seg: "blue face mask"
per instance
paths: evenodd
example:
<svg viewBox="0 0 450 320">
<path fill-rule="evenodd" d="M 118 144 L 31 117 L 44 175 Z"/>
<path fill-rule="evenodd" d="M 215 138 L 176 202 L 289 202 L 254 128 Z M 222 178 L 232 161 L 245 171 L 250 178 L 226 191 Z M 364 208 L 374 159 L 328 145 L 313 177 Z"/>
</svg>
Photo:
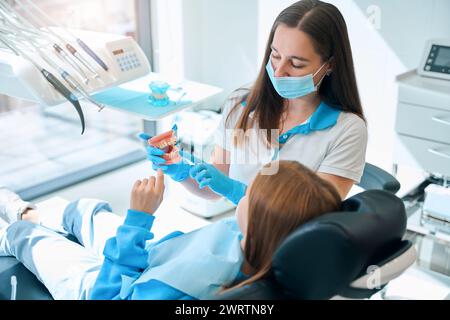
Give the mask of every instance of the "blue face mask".
<svg viewBox="0 0 450 320">
<path fill-rule="evenodd" d="M 314 75 L 310 74 L 305 76 L 297 77 L 275 77 L 273 67 L 269 58 L 266 68 L 271 81 L 275 89 L 280 96 L 286 99 L 295 99 L 303 97 L 311 93 L 315 92 L 325 76 L 320 80 L 317 86 L 315 86 L 313 78 L 319 73 L 326 64 L 326 63 L 322 65 L 319 69 Z"/>
</svg>

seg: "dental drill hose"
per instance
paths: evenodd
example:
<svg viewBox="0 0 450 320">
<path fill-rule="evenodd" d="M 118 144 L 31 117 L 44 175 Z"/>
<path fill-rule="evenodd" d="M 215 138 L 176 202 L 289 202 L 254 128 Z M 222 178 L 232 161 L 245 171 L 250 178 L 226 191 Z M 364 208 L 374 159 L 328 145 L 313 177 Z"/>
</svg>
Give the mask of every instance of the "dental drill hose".
<svg viewBox="0 0 450 320">
<path fill-rule="evenodd" d="M 85 130 L 85 122 L 84 115 L 78 100 L 77 99 L 55 76 L 46 70 L 42 68 L 41 72 L 44 76 L 56 90 L 64 96 L 75 108 L 79 116 L 81 123 L 82 127 L 82 131 L 81 134 L 83 134 Z"/>
<path fill-rule="evenodd" d="M 36 10 L 44 19 L 50 25 L 55 25 L 57 26 L 68 34 L 73 38 L 74 38 L 81 48 L 98 64 L 106 71 L 110 70 L 109 69 L 105 62 L 85 43 L 66 28 L 62 26 L 53 19 L 49 17 L 49 15 L 45 12 L 31 0 L 26 0 L 28 4 Z M 59 36 L 50 30 L 55 36 L 59 37 Z M 20 1 L 16 1 L 20 4 L 19 5 L 23 6 Z M 34 15 L 36 19 L 37 17 Z M 38 20 L 42 21 L 41 19 Z"/>
<path fill-rule="evenodd" d="M 27 37 L 29 42 L 35 49 L 39 54 L 42 59 L 50 66 L 59 72 L 61 76 L 66 82 L 70 87 L 70 88 L 74 90 L 82 96 L 87 100 L 98 107 L 100 112 L 105 106 L 99 103 L 92 99 L 88 92 L 84 90 L 81 84 L 66 71 L 59 66 L 53 61 L 46 56 L 39 47 L 34 44 L 34 40 Z"/>
<path fill-rule="evenodd" d="M 14 45 L 10 43 L 7 39 L 0 35 L 0 42 L 4 43 L 8 48 L 18 56 L 21 56 L 27 60 L 38 69 L 50 84 L 72 104 L 75 108 L 80 118 L 81 123 L 82 127 L 82 131 L 81 134 L 83 134 L 85 130 L 85 121 L 83 112 L 79 103 L 76 96 L 73 95 L 70 90 L 65 87 L 54 75 L 38 65 L 35 61 L 24 52 L 20 50 Z"/>
</svg>

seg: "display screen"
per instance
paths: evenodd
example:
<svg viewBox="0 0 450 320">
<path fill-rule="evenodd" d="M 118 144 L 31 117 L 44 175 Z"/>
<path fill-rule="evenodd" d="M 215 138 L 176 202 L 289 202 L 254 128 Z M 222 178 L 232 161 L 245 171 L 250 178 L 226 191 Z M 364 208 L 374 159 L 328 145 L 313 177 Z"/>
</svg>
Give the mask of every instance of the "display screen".
<svg viewBox="0 0 450 320">
<path fill-rule="evenodd" d="M 114 50 L 113 53 L 115 55 L 123 54 L 124 52 L 124 50 L 122 49 L 117 49 L 119 50 Z"/>
<path fill-rule="evenodd" d="M 434 64 L 437 66 L 446 67 L 450 68 L 450 47 L 439 47 L 439 49 L 436 55 L 436 59 Z"/>
</svg>

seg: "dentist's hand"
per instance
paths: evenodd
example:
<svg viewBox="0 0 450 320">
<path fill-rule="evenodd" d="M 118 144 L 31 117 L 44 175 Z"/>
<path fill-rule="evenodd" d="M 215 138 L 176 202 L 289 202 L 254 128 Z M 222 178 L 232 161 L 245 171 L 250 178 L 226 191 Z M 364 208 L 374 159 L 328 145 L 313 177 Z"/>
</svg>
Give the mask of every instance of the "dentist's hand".
<svg viewBox="0 0 450 320">
<path fill-rule="evenodd" d="M 162 171 L 158 169 L 156 178 L 152 176 L 149 179 L 137 180 L 132 188 L 130 205 L 130 209 L 137 211 L 143 212 L 147 213 L 151 215 L 157 210 L 161 203 L 163 199 L 164 189 L 164 176 Z"/>
<path fill-rule="evenodd" d="M 213 165 L 205 163 L 203 161 L 196 159 L 195 163 L 198 163 L 191 168 L 189 173 L 192 178 L 199 184 L 199 188 L 202 189 L 207 186 L 216 193 L 225 197 L 231 201 L 236 205 L 244 195 L 247 187 L 246 185 L 236 180 L 230 178 L 215 167 Z M 190 155 L 191 159 L 194 156 Z"/>
<path fill-rule="evenodd" d="M 152 167 L 154 171 L 161 169 L 163 173 L 171 177 L 174 181 L 181 182 L 185 180 L 189 177 L 189 171 L 191 167 L 184 159 L 180 162 L 175 164 L 166 164 L 166 160 L 162 158 L 164 151 L 158 148 L 146 144 L 147 155 L 147 159 L 152 163 Z M 147 142 L 152 137 L 144 133 L 139 134 L 139 138 Z"/>
</svg>

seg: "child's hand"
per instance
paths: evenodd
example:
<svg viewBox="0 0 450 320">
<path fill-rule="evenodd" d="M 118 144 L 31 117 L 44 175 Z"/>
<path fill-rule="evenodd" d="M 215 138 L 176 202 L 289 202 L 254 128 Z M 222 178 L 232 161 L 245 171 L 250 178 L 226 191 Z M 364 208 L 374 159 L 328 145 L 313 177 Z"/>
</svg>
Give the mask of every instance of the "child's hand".
<svg viewBox="0 0 450 320">
<path fill-rule="evenodd" d="M 164 187 L 164 176 L 162 170 L 158 170 L 156 178 L 152 176 L 148 179 L 141 180 L 137 180 L 134 185 L 132 190 L 131 197 L 130 209 L 137 211 L 144 212 L 149 214 L 153 214 L 157 210 L 163 199 Z"/>
</svg>

